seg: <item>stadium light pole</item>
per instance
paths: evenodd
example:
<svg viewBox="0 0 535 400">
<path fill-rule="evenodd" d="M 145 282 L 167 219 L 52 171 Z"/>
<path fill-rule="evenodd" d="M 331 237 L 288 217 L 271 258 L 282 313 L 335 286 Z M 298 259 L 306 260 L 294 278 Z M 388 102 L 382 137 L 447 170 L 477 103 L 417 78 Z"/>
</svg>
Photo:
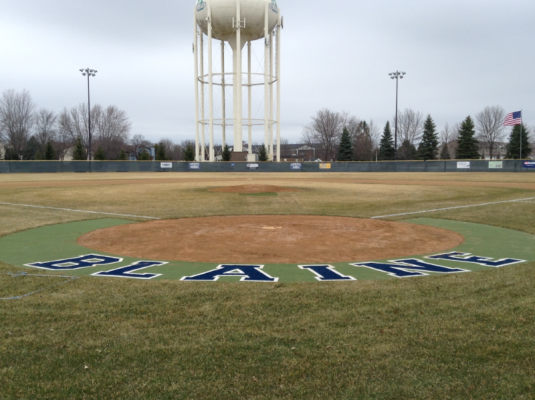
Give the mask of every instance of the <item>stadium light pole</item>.
<svg viewBox="0 0 535 400">
<path fill-rule="evenodd" d="M 92 153 L 91 149 L 92 141 L 91 127 L 90 104 L 90 82 L 89 78 L 91 77 L 95 77 L 95 76 L 98 71 L 87 68 L 85 69 L 80 69 L 80 73 L 81 72 L 83 76 L 87 76 L 88 94 L 88 149 L 88 158 L 91 162 L 92 158 Z"/>
<path fill-rule="evenodd" d="M 397 142 L 398 122 L 397 124 L 398 116 L 398 87 L 399 79 L 403 79 L 403 78 L 406 73 L 404 72 L 397 71 L 389 74 L 391 78 L 392 79 L 396 79 L 396 102 L 395 123 L 395 160 L 397 160 Z"/>
</svg>

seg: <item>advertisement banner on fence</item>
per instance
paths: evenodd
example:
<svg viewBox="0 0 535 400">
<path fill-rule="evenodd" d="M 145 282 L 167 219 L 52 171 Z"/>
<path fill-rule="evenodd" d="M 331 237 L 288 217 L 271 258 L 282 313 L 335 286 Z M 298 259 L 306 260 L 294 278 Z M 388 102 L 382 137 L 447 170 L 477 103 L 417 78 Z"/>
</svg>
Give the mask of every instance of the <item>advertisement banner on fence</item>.
<svg viewBox="0 0 535 400">
<path fill-rule="evenodd" d="M 526 168 L 534 168 L 535 170 L 535 161 L 524 161 L 523 163 L 523 167 Z"/>
<path fill-rule="evenodd" d="M 489 161 L 488 167 L 490 168 L 488 169 L 503 169 L 503 162 L 501 161 Z"/>
<path fill-rule="evenodd" d="M 257 169 L 259 168 L 259 164 L 255 163 L 249 163 L 251 164 L 247 164 L 247 169 Z"/>
<path fill-rule="evenodd" d="M 468 161 L 465 161 L 461 162 L 457 162 L 457 169 L 470 169 L 470 162 Z"/>
<path fill-rule="evenodd" d="M 191 170 L 200 170 L 201 168 L 201 163 L 189 163 L 188 168 Z"/>
<path fill-rule="evenodd" d="M 290 165 L 290 169 L 293 170 L 301 170 L 302 168 L 302 164 L 300 163 L 291 163 Z"/>
<path fill-rule="evenodd" d="M 320 163 L 319 165 L 319 169 L 331 169 L 331 164 L 329 163 Z"/>
<path fill-rule="evenodd" d="M 161 162 L 160 164 L 160 168 L 165 169 L 171 169 L 172 167 L 172 163 L 170 162 Z"/>
</svg>

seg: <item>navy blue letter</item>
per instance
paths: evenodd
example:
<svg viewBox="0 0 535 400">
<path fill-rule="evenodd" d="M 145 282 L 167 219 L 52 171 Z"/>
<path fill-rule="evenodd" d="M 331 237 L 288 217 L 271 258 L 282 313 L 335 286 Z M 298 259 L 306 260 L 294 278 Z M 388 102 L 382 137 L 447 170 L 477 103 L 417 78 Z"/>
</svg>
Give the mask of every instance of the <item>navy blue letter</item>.
<svg viewBox="0 0 535 400">
<path fill-rule="evenodd" d="M 434 259 L 438 259 L 461 262 L 478 264 L 490 267 L 500 267 L 514 264 L 524 262 L 526 260 L 508 258 L 492 261 L 491 262 L 492 258 L 476 256 L 471 256 L 471 253 L 454 252 L 450 252 L 427 257 L 425 258 Z"/>
<path fill-rule="evenodd" d="M 392 263 L 381 263 L 373 262 L 350 264 L 359 267 L 365 267 L 387 273 L 392 276 L 399 277 L 397 278 L 429 275 L 424 272 L 444 273 L 468 272 L 467 270 L 445 267 L 432 264 L 415 259 L 406 259 L 402 260 L 391 260 Z M 419 271 L 425 271 L 423 272 L 418 272 Z"/>
<path fill-rule="evenodd" d="M 30 264 L 25 264 L 25 266 L 33 267 L 50 270 L 71 270 L 102 265 L 108 265 L 120 262 L 124 259 L 120 258 L 95 254 L 89 254 L 81 256 L 67 259 L 62 259 L 53 261 L 32 263 Z"/>
<path fill-rule="evenodd" d="M 317 281 L 335 281 L 352 280 L 356 280 L 353 276 L 346 276 L 341 274 L 335 270 L 335 267 L 328 265 L 299 265 L 299 268 L 311 270 L 316 276 Z"/>
<path fill-rule="evenodd" d="M 123 278 L 146 279 L 152 279 L 163 274 L 156 274 L 144 273 L 140 274 L 134 273 L 131 272 L 155 266 L 165 265 L 167 262 L 141 261 L 139 261 L 132 264 L 108 271 L 103 271 L 92 274 L 94 276 L 120 277 Z"/>
<path fill-rule="evenodd" d="M 219 277 L 234 276 L 238 276 L 242 277 L 239 281 L 254 282 L 277 282 L 279 278 L 274 278 L 261 270 L 264 267 L 261 265 L 219 265 L 216 269 L 196 275 L 189 277 L 182 277 L 181 281 L 217 281 Z"/>
</svg>

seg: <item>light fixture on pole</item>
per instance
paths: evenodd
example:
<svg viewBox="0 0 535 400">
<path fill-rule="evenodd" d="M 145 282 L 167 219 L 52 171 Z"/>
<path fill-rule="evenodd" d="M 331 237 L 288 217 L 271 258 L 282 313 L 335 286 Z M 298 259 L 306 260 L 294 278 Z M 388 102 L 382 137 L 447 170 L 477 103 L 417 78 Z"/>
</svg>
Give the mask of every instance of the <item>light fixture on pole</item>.
<svg viewBox="0 0 535 400">
<path fill-rule="evenodd" d="M 403 78 L 406 73 L 405 72 L 395 71 L 397 72 L 389 73 L 391 79 L 396 79 L 396 103 L 395 124 L 395 141 L 394 145 L 395 149 L 395 158 L 397 161 L 397 142 L 398 122 L 397 124 L 398 116 L 398 85 L 399 79 L 403 79 Z"/>
<path fill-rule="evenodd" d="M 91 77 L 95 77 L 95 75 L 99 71 L 87 68 L 85 69 L 80 69 L 80 73 L 81 72 L 83 76 L 87 76 L 88 94 L 88 159 L 92 161 L 92 155 L 91 151 L 92 141 L 91 127 L 90 102 L 90 85 L 89 78 Z"/>
</svg>

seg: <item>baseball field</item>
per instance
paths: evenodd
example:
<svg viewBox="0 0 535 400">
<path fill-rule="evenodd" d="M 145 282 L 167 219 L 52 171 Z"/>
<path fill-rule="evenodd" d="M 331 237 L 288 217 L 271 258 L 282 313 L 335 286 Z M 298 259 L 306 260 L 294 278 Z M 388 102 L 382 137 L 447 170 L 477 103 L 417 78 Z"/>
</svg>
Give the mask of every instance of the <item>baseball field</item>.
<svg viewBox="0 0 535 400">
<path fill-rule="evenodd" d="M 535 398 L 535 173 L 264 173 L 170 173 L 0 174 L 0 398 L 227 399 L 522 399 Z"/>
</svg>

